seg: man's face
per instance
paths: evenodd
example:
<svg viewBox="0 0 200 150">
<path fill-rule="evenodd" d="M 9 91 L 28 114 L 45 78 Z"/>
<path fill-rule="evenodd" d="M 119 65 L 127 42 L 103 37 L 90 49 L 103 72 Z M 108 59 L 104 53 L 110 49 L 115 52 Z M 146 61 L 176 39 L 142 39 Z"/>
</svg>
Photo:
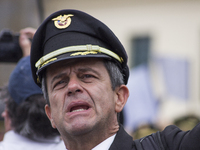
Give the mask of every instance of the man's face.
<svg viewBox="0 0 200 150">
<path fill-rule="evenodd" d="M 116 91 L 112 91 L 110 78 L 102 60 L 100 59 L 88 58 L 90 59 L 77 59 L 72 61 L 68 60 L 56 63 L 47 68 L 47 87 L 50 103 L 50 107 L 46 105 L 46 112 L 50 120 L 51 120 L 52 126 L 57 128 L 61 134 L 74 135 L 72 136 L 84 134 L 98 130 L 100 133 L 102 129 L 107 128 L 115 122 L 116 124 L 117 117 L 116 106 L 116 102 L 118 98 Z"/>
</svg>

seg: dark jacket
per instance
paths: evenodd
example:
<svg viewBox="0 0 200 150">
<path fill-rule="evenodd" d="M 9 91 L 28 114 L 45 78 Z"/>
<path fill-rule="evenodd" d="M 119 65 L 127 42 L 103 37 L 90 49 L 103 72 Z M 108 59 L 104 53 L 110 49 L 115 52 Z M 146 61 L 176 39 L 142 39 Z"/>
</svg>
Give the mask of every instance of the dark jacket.
<svg viewBox="0 0 200 150">
<path fill-rule="evenodd" d="M 121 124 L 119 131 L 118 131 L 116 136 L 110 148 L 108 149 L 111 150 L 136 150 L 135 144 L 132 137 L 126 132 L 122 126 Z"/>
<path fill-rule="evenodd" d="M 161 133 L 161 138 L 163 145 L 165 149 L 166 150 L 200 150 L 200 123 L 199 123 L 191 130 L 186 132 L 181 130 L 177 127 L 173 125 L 171 125 L 165 128 Z"/>
<path fill-rule="evenodd" d="M 147 136 L 141 139 L 133 141 L 132 137 L 126 133 L 126 132 L 122 126 L 120 126 L 120 128 L 109 150 L 200 150 L 200 124 L 199 124 L 191 130 L 186 132 L 181 130 L 177 127 L 173 125 L 171 125 L 167 127 L 161 132 Z"/>
</svg>

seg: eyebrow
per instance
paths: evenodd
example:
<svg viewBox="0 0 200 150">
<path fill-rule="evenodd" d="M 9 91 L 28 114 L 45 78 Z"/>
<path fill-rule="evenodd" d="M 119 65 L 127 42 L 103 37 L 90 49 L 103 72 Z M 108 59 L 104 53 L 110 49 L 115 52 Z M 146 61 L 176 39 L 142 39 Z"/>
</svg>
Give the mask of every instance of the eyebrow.
<svg viewBox="0 0 200 150">
<path fill-rule="evenodd" d="M 89 71 L 93 72 L 99 76 L 101 76 L 99 72 L 91 68 L 87 67 L 88 68 L 78 68 L 78 72 L 80 72 L 84 73 Z M 53 84 L 53 82 L 57 79 L 61 78 L 67 74 L 65 73 L 61 73 L 59 74 L 52 78 L 54 79 L 51 80 L 51 84 Z"/>
</svg>

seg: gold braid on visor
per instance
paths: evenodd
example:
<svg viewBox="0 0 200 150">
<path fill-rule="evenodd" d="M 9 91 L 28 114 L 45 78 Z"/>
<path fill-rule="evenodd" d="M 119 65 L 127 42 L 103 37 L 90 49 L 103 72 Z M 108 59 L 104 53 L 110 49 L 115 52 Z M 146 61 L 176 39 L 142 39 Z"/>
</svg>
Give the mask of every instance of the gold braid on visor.
<svg viewBox="0 0 200 150">
<path fill-rule="evenodd" d="M 100 47 L 97 45 L 78 45 L 80 46 L 75 46 L 65 47 L 54 51 L 50 53 L 49 53 L 41 58 L 36 62 L 35 66 L 38 70 L 43 66 L 49 63 L 50 62 L 57 60 L 56 56 L 67 53 L 71 52 L 75 52 L 70 55 L 70 56 L 83 55 L 92 54 L 103 53 L 108 55 L 114 58 L 120 62 L 121 64 L 123 61 L 122 57 L 120 57 L 115 53 L 105 48 L 101 47 Z"/>
</svg>

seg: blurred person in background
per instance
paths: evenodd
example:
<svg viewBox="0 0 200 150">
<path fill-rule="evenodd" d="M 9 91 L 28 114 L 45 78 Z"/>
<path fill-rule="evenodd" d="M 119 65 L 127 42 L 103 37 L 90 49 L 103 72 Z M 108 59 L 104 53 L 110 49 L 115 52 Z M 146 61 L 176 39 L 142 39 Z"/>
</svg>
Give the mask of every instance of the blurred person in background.
<svg viewBox="0 0 200 150">
<path fill-rule="evenodd" d="M 131 132 L 133 133 L 130 133 L 135 141 L 135 139 L 139 139 L 144 137 L 148 135 L 152 135 L 150 134 L 154 133 L 158 131 L 161 131 L 161 128 L 160 130 L 158 126 L 157 128 L 157 126 L 153 124 L 148 123 L 144 124 L 146 123 L 140 125 L 136 128 L 134 128 L 136 129 Z"/>
<path fill-rule="evenodd" d="M 5 131 L 6 131 L 2 142 L 0 142 L 0 150 L 23 150 L 27 149 L 32 150 L 38 149 L 36 150 L 55 150 L 59 149 L 60 150 L 65 149 L 65 147 L 58 131 L 52 128 L 50 122 L 47 117 L 45 113 L 44 108 L 46 101 L 43 96 L 41 89 L 34 83 L 32 76 L 30 65 L 30 52 L 31 42 L 30 40 L 33 36 L 36 30 L 32 28 L 26 28 L 22 30 L 21 29 L 20 34 L 19 43 L 22 49 L 24 57 L 20 59 L 10 76 L 8 86 L 3 87 L 1 91 L 1 100 L 3 100 L 5 104 L 5 109 L 1 116 L 4 118 Z"/>
<path fill-rule="evenodd" d="M 200 123 L 200 119 L 199 116 L 190 114 L 186 115 L 185 115 L 174 120 L 173 124 L 177 126 L 182 130 L 185 131 L 190 130 L 196 126 L 196 123 L 197 125 L 199 121 Z"/>
</svg>

